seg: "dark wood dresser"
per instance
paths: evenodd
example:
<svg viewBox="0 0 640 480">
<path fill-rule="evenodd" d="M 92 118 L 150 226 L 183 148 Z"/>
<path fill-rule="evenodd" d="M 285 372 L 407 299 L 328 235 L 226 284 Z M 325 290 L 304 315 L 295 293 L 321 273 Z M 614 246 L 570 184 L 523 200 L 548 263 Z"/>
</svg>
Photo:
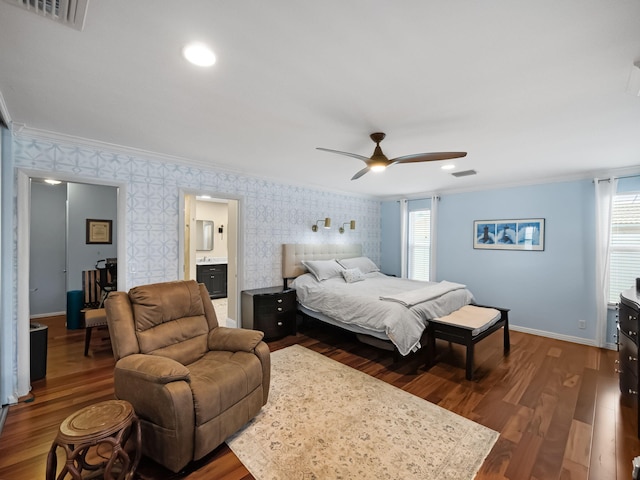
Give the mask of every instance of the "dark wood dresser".
<svg viewBox="0 0 640 480">
<path fill-rule="evenodd" d="M 635 287 L 621 292 L 620 299 L 618 321 L 618 362 L 619 382 L 621 393 L 634 398 L 638 406 L 638 437 L 640 437 L 640 397 L 638 393 L 640 391 L 638 362 L 639 354 L 639 340 L 638 338 L 639 326 L 638 320 L 640 311 L 640 296 Z"/>
<path fill-rule="evenodd" d="M 241 291 L 241 309 L 242 327 L 263 331 L 265 335 L 263 339 L 268 340 L 296 334 L 296 296 L 295 289 L 279 287 L 269 287 L 257 289 Z"/>
</svg>

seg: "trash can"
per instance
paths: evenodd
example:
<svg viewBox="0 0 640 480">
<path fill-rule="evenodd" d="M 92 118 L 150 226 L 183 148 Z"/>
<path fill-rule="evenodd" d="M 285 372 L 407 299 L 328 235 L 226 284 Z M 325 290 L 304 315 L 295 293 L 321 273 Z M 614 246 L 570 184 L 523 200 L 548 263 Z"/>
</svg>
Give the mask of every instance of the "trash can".
<svg viewBox="0 0 640 480">
<path fill-rule="evenodd" d="M 67 329 L 77 329 L 81 328 L 81 312 L 83 304 L 83 291 L 80 290 L 67 291 L 67 312 L 66 323 Z"/>
<path fill-rule="evenodd" d="M 30 323 L 30 375 L 31 381 L 39 380 L 46 376 L 47 356 L 48 334 L 48 326 L 43 324 L 35 323 Z"/>
</svg>

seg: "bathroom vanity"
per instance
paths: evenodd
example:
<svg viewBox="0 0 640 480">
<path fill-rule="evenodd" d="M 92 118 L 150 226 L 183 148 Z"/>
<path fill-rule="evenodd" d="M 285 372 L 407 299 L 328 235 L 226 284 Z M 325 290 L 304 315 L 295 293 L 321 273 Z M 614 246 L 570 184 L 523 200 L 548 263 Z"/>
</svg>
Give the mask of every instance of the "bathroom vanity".
<svg viewBox="0 0 640 480">
<path fill-rule="evenodd" d="M 224 263 L 218 263 L 218 261 L 202 261 L 197 263 L 196 268 L 196 279 L 198 283 L 202 283 L 206 286 L 211 299 L 219 298 L 223 298 L 227 297 L 227 265 L 226 258 Z"/>
</svg>

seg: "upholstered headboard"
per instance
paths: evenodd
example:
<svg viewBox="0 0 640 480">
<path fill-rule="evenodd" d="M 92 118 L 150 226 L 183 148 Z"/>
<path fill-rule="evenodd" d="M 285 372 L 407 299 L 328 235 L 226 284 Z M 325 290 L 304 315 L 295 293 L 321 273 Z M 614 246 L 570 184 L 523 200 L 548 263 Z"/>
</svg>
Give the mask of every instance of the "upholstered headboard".
<svg viewBox="0 0 640 480">
<path fill-rule="evenodd" d="M 306 266 L 302 265 L 302 260 L 325 260 L 358 257 L 362 255 L 362 246 L 359 244 L 283 244 L 282 259 L 282 275 L 286 284 L 286 279 L 294 278 L 307 272 Z"/>
</svg>

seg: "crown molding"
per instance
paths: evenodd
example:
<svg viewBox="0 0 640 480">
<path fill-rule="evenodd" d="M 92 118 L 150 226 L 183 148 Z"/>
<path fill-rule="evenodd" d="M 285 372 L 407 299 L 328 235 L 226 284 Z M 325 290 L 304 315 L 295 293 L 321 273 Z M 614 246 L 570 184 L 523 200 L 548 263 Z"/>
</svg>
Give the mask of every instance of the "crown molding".
<svg viewBox="0 0 640 480">
<path fill-rule="evenodd" d="M 231 174 L 239 174 L 247 177 L 271 181 L 280 184 L 313 189 L 334 194 L 383 202 L 390 201 L 421 199 L 439 195 L 447 195 L 513 188 L 545 184 L 587 180 L 598 178 L 621 177 L 627 176 L 640 175 L 640 166 L 612 169 L 591 170 L 569 175 L 550 177 L 545 177 L 521 181 L 478 185 L 461 188 L 448 188 L 400 195 L 382 196 L 361 194 L 335 189 L 330 189 L 312 182 L 284 182 L 279 178 L 264 176 L 257 176 L 240 169 L 234 169 L 222 165 L 131 147 L 35 128 L 9 121 L 8 125 L 13 135 L 17 137 L 35 138 L 65 143 L 90 148 L 128 155 L 132 155 L 167 163 L 172 163 L 188 167 L 201 168 Z M 0 91 L 0 112 L 6 122 L 5 111 L 6 107 Z"/>
<path fill-rule="evenodd" d="M 399 196 L 397 195 L 381 198 L 381 201 L 398 201 L 404 199 L 411 200 L 429 198 L 433 196 L 448 195 L 514 188 L 547 184 L 610 178 L 613 177 L 619 178 L 640 175 L 640 166 L 634 166 L 615 169 L 599 170 L 592 170 L 564 176 L 545 177 L 522 181 L 490 184 L 471 186 L 464 188 L 456 188 L 442 189 L 435 191 L 430 191 L 420 192 Z"/>
<path fill-rule="evenodd" d="M 257 176 L 240 169 L 235 169 L 212 162 L 208 162 L 131 147 L 46 130 L 29 127 L 23 124 L 13 124 L 12 133 L 16 138 L 34 138 L 69 144 L 89 148 L 127 155 L 140 157 L 166 163 L 172 163 L 188 167 L 200 168 L 208 170 L 213 170 L 224 173 L 241 175 L 251 178 L 270 181 L 279 184 L 312 189 L 314 190 L 368 200 L 381 201 L 378 196 L 362 194 L 335 189 L 330 189 L 312 182 L 300 182 L 296 183 L 286 182 L 279 178 L 266 176 Z"/>
<path fill-rule="evenodd" d="M 20 128 L 14 128 L 12 131 L 17 138 L 26 137 L 70 144 L 77 146 L 90 148 L 98 150 L 106 150 L 111 153 L 129 155 L 179 164 L 185 166 L 211 168 L 222 170 L 227 173 L 242 173 L 214 163 L 207 163 L 183 157 L 156 152 L 146 150 L 82 137 L 21 125 Z"/>
</svg>

